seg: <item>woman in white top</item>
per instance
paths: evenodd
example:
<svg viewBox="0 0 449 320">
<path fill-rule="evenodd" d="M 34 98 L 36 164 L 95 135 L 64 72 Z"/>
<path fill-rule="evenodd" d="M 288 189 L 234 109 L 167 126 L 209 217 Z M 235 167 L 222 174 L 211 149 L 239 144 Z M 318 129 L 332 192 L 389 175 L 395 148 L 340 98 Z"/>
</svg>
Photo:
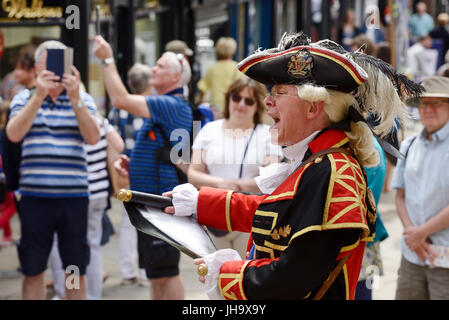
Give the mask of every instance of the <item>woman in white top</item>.
<svg viewBox="0 0 449 320">
<path fill-rule="evenodd" d="M 269 126 L 262 123 L 265 110 L 264 99 L 267 91 L 263 85 L 247 77 L 243 77 L 234 81 L 229 87 L 225 95 L 224 119 L 217 120 L 206 124 L 197 135 L 192 146 L 192 160 L 188 170 L 188 181 L 198 188 L 205 186 L 247 192 L 260 193 L 254 178 L 259 175 L 259 167 L 278 161 L 282 158 L 282 151 L 279 146 L 273 145 L 270 141 Z M 219 236 L 221 231 L 211 229 L 217 249 L 226 248 L 234 248 L 244 256 L 246 255 L 246 243 L 249 235 L 238 232 L 233 232 Z"/>
</svg>

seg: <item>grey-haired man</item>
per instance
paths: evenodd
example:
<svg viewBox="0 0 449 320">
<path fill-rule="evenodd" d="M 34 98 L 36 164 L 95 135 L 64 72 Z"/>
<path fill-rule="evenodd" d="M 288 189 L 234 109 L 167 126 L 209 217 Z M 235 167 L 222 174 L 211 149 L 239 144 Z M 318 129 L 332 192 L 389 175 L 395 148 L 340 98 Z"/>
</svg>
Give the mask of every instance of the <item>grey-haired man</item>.
<svg viewBox="0 0 449 320">
<path fill-rule="evenodd" d="M 27 89 L 16 95 L 11 102 L 11 114 L 6 130 L 9 139 L 13 142 L 23 141 L 20 171 L 19 191 L 22 195 L 19 206 L 21 222 L 21 239 L 19 247 L 19 256 L 24 275 L 22 295 L 24 299 L 45 299 L 44 274 L 53 241 L 53 234 L 57 232 L 60 245 L 60 252 L 64 268 L 77 268 L 80 276 L 74 288 L 66 287 L 67 299 L 86 299 L 85 268 L 89 262 L 89 249 L 87 241 L 88 188 L 86 154 L 83 143 L 94 144 L 100 140 L 99 129 L 95 120 L 96 106 L 91 96 L 80 90 L 80 74 L 76 68 L 72 67 L 73 74 L 64 74 L 62 79 L 47 69 L 47 49 L 66 49 L 65 45 L 57 41 L 46 41 L 39 46 L 35 52 L 36 90 Z"/>
<path fill-rule="evenodd" d="M 420 118 L 424 128 L 420 134 L 409 137 L 401 145 L 401 152 L 406 155 L 405 160 L 398 160 L 393 179 L 393 186 L 396 190 L 396 203 L 398 213 L 404 228 L 402 243 L 402 256 L 396 294 L 396 299 L 449 299 L 449 265 L 441 268 L 440 259 L 436 260 L 437 249 L 449 248 L 449 175 L 449 78 L 435 76 L 424 78 L 422 84 L 426 90 L 415 105 L 418 107 Z"/>
<path fill-rule="evenodd" d="M 134 115 L 144 118 L 144 122 L 137 135 L 136 143 L 129 160 L 123 157 L 116 167 L 120 175 L 127 176 L 129 171 L 130 188 L 137 191 L 152 193 L 160 193 L 170 190 L 179 183 L 175 165 L 171 163 L 160 161 L 156 152 L 164 145 L 164 136 L 169 137 L 174 130 L 179 129 L 191 133 L 192 123 L 192 110 L 185 98 L 183 88 L 190 80 L 191 74 L 190 66 L 183 55 L 170 52 L 165 52 L 158 60 L 156 64 L 152 69 L 150 84 L 157 92 L 157 96 L 145 96 L 128 93 L 120 78 L 114 63 L 112 50 L 110 46 L 101 36 L 96 36 L 94 46 L 94 54 L 103 61 L 105 84 L 113 105 L 119 109 L 125 110 Z M 139 244 L 144 254 L 143 261 L 145 265 L 146 272 L 151 284 L 151 299 L 167 299 L 172 300 L 184 298 L 184 289 L 178 266 L 180 257 L 179 251 L 161 240 L 139 233 Z"/>
<path fill-rule="evenodd" d="M 396 204 L 398 213 L 404 228 L 404 234 L 402 240 L 402 257 L 396 293 L 396 299 L 400 300 L 419 299 L 449 299 L 449 268 L 435 267 L 437 250 L 433 245 L 444 247 L 449 247 L 449 201 L 447 196 L 449 192 L 449 172 L 448 168 L 449 152 L 449 78 L 443 77 L 428 77 L 423 79 L 422 84 L 426 90 L 417 101 L 411 101 L 411 105 L 418 107 L 420 118 L 424 128 L 420 134 L 409 137 L 401 145 L 401 152 L 406 155 L 405 160 L 398 160 L 393 179 L 393 187 L 396 191 Z"/>
</svg>

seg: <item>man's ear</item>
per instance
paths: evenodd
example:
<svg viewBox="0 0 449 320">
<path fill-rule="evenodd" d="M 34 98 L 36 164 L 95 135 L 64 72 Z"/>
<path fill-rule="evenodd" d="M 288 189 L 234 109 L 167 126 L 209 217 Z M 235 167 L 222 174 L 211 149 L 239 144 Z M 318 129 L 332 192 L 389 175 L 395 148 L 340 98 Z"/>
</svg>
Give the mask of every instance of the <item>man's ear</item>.
<svg viewBox="0 0 449 320">
<path fill-rule="evenodd" d="M 323 101 L 319 101 L 315 102 L 311 102 L 308 107 L 307 111 L 307 115 L 306 115 L 309 120 L 317 118 L 321 113 L 323 111 L 324 103 Z"/>
<path fill-rule="evenodd" d="M 173 82 L 177 84 L 180 80 L 182 75 L 182 74 L 183 73 L 179 72 L 174 74 L 172 80 L 173 78 Z"/>
</svg>

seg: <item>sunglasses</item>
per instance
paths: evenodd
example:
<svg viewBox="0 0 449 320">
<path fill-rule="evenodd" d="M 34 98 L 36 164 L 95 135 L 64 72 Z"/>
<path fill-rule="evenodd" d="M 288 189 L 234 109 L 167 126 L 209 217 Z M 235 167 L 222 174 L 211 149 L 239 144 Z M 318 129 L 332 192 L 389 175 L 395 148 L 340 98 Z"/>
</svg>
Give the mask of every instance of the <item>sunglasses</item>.
<svg viewBox="0 0 449 320">
<path fill-rule="evenodd" d="M 176 57 L 180 64 L 181 68 L 181 74 L 183 71 L 183 65 L 184 55 L 179 53 L 175 55 L 177 56 Z"/>
<path fill-rule="evenodd" d="M 255 104 L 255 100 L 251 98 L 244 98 L 239 95 L 240 94 L 234 93 L 231 96 L 232 101 L 236 103 L 238 103 L 243 99 L 244 99 L 244 103 L 248 106 L 253 106 Z"/>
</svg>

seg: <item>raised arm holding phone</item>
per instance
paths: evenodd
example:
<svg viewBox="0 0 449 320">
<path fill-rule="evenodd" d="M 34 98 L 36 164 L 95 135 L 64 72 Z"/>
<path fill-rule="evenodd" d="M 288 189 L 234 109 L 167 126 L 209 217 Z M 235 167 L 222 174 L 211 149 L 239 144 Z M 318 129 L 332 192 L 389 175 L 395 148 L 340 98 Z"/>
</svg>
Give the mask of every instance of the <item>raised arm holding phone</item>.
<svg viewBox="0 0 449 320">
<path fill-rule="evenodd" d="M 183 55 L 177 55 L 172 52 L 166 52 L 157 60 L 156 64 L 152 69 L 152 74 L 149 85 L 157 91 L 157 95 L 147 96 L 129 93 L 122 81 L 115 65 L 111 46 L 102 37 L 97 35 L 94 42 L 93 51 L 96 57 L 102 61 L 105 85 L 112 104 L 116 108 L 124 110 L 136 116 L 142 117 L 144 121 L 138 133 L 133 151 L 130 158 L 124 157 L 115 163 L 121 175 L 129 174 L 130 188 L 135 191 L 157 194 L 170 190 L 179 183 L 175 165 L 164 161 L 157 151 L 164 143 L 163 136 L 169 137 L 174 130 L 181 130 L 190 134 L 192 126 L 192 109 L 184 98 L 184 87 L 191 79 L 191 70 L 188 62 Z M 184 288 L 179 272 L 179 266 L 180 255 L 179 251 L 163 241 L 139 232 L 138 241 L 141 249 L 147 277 L 151 284 L 151 299 L 184 299 Z"/>
<path fill-rule="evenodd" d="M 99 139 L 99 130 L 94 119 L 86 107 L 80 96 L 80 74 L 76 67 L 71 66 L 72 74 L 64 73 L 62 78 L 46 68 L 47 64 L 47 51 L 44 49 L 36 52 L 36 57 L 35 70 L 37 75 L 36 84 L 36 89 L 25 106 L 22 112 L 8 122 L 7 133 L 11 141 L 16 142 L 20 142 L 30 129 L 34 121 L 38 111 L 48 95 L 55 104 L 60 94 L 65 90 L 76 116 L 81 135 L 88 144 L 95 144 Z M 59 48 L 62 49 L 65 47 L 61 42 Z"/>
</svg>

